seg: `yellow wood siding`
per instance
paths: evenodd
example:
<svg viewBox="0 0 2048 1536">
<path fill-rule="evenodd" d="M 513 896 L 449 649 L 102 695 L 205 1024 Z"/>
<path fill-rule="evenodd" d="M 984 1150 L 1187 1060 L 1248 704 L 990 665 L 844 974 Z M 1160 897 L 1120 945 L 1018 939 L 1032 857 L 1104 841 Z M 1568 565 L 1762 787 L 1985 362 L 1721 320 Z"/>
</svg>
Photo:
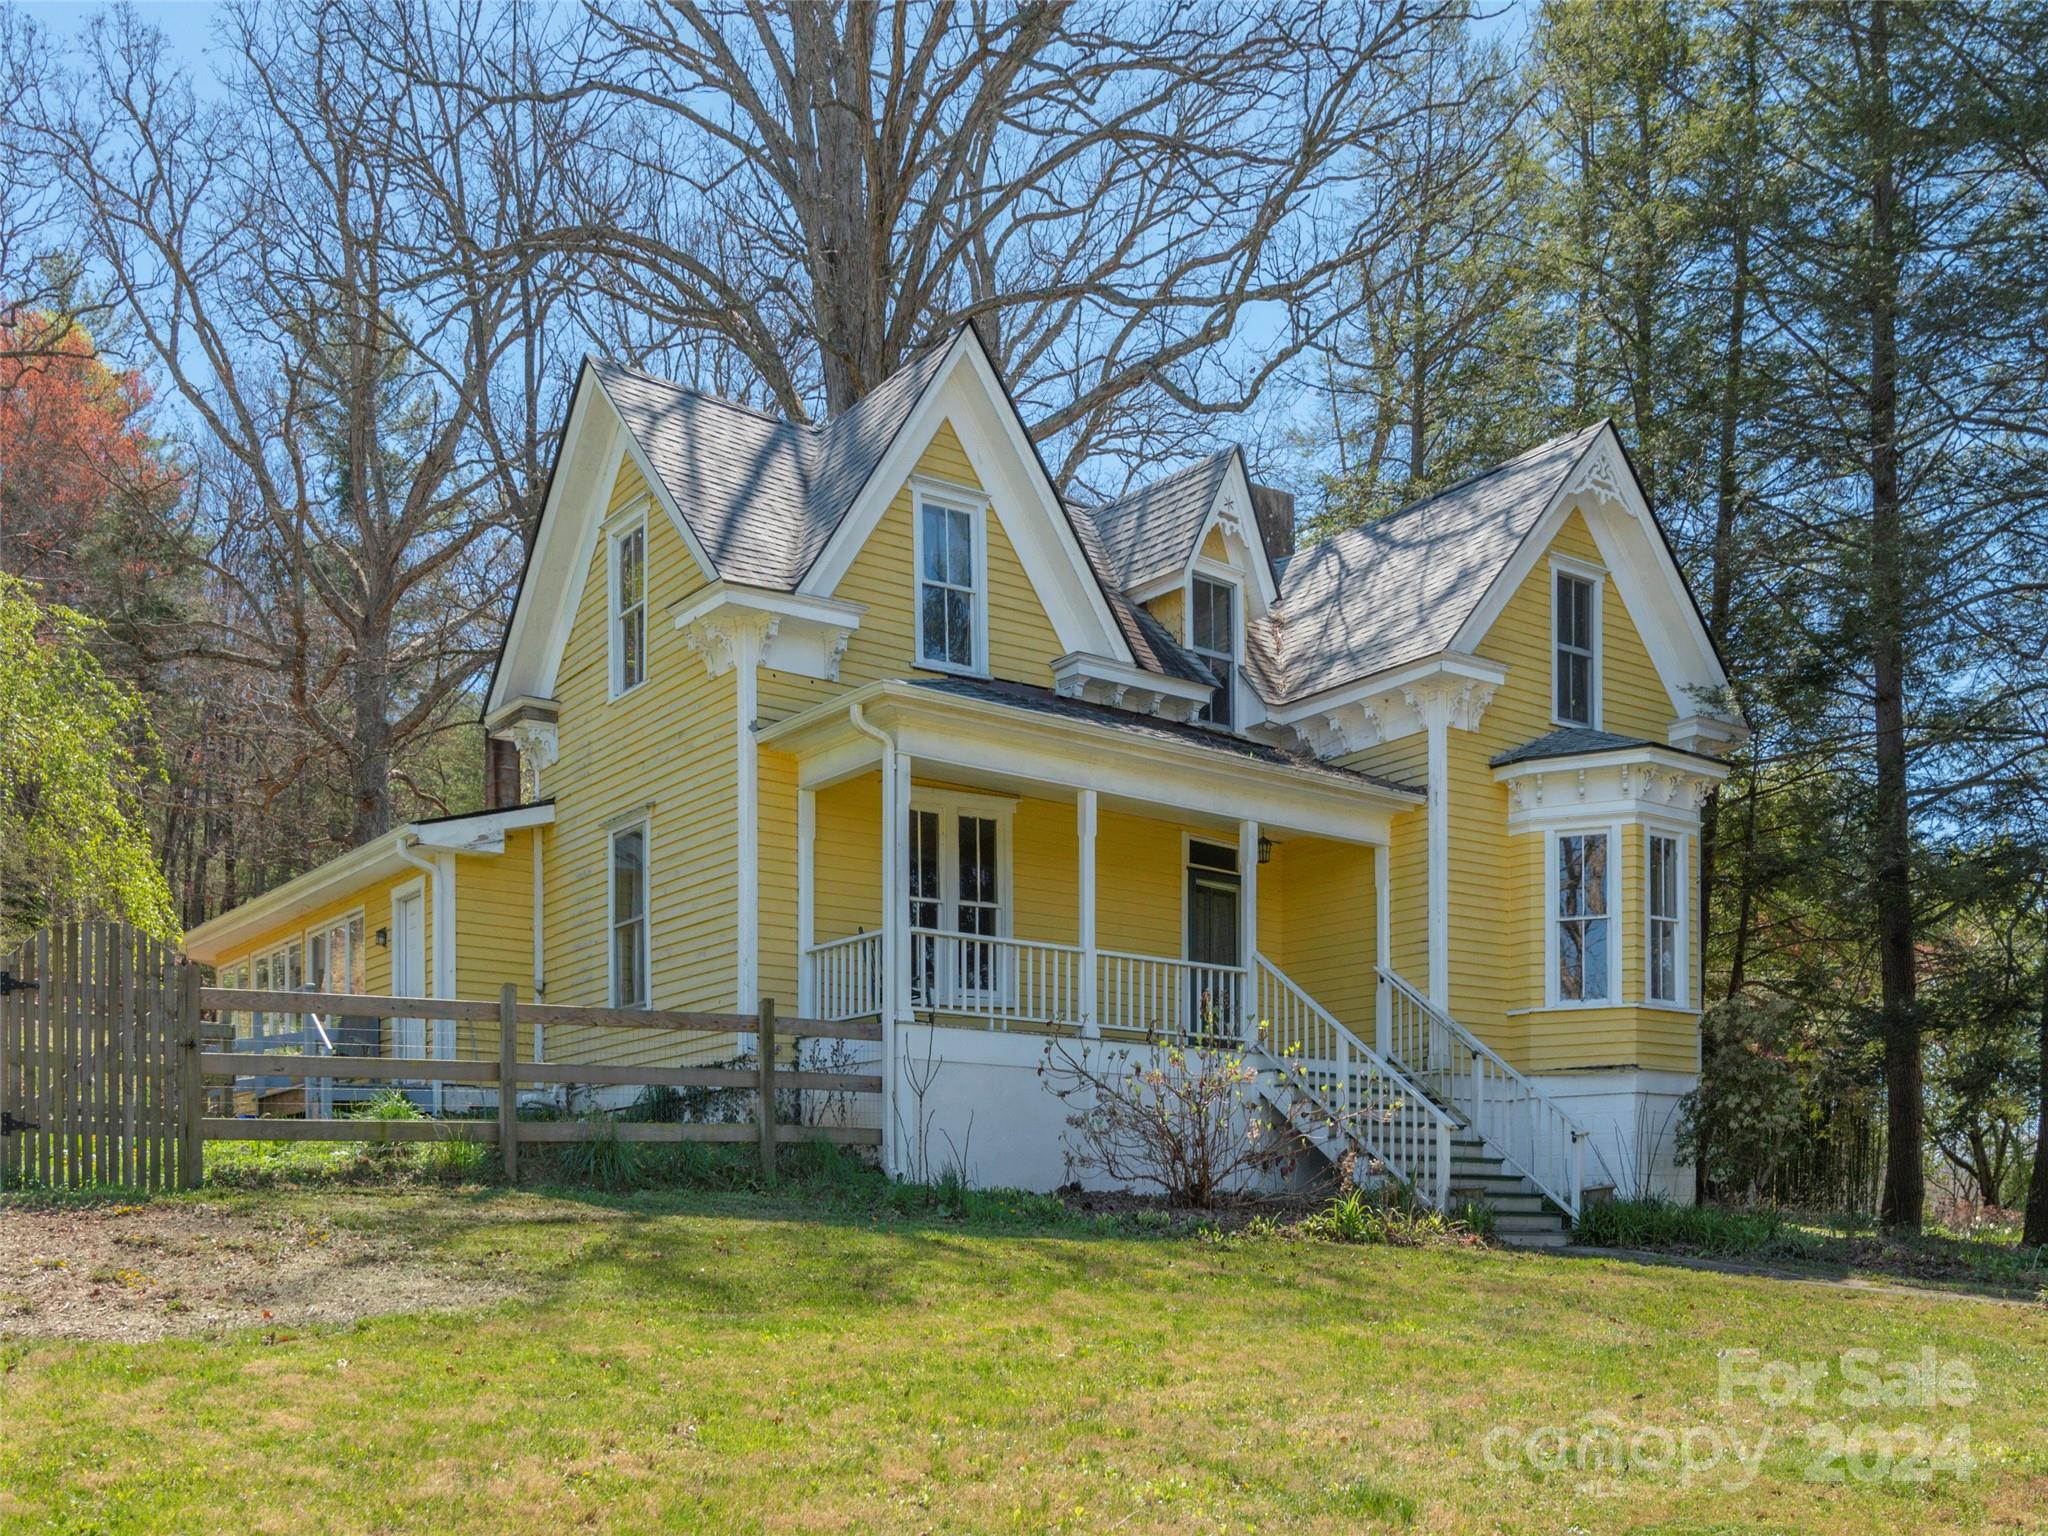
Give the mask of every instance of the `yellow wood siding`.
<svg viewBox="0 0 2048 1536">
<path fill-rule="evenodd" d="M 1493 781 L 1490 760 L 1504 750 L 1552 731 L 1552 570 L 1546 557 L 1534 567 L 1476 649 L 1509 671 L 1476 730 L 1448 732 L 1450 856 L 1450 1001 L 1453 1014 L 1516 1064 L 1537 1071 L 1626 1066 L 1690 1072 L 1696 1068 L 1696 1023 L 1690 1014 L 1633 1006 L 1644 998 L 1643 834 L 1640 827 L 1626 825 L 1612 880 L 1623 914 L 1611 937 L 1622 946 L 1622 1007 L 1544 1010 L 1543 972 L 1550 916 L 1544 909 L 1543 833 L 1507 833 L 1507 790 Z M 1604 729 L 1661 742 L 1676 713 L 1615 582 L 1608 576 L 1601 591 L 1601 710 Z M 1599 564 L 1599 551 L 1582 516 L 1576 509 L 1561 526 L 1550 551 Z M 1688 837 L 1688 871 L 1697 853 Z"/>
<path fill-rule="evenodd" d="M 1177 587 L 1147 602 L 1145 606 L 1175 640 L 1185 640 L 1184 625 L 1186 600 L 1184 589 Z"/>
<path fill-rule="evenodd" d="M 589 563 L 558 676 L 560 761 L 548 770 L 544 786 L 558 805 L 544 860 L 547 1002 L 603 1006 L 610 1001 L 609 901 L 610 831 L 623 819 L 643 812 L 648 817 L 651 1003 L 661 1009 L 731 1009 L 736 995 L 737 891 L 736 672 L 712 676 L 674 627 L 669 610 L 707 585 L 702 572 L 661 509 L 647 506 L 647 681 L 619 699 L 609 699 L 609 543 L 601 531 Z M 563 1029 L 549 1036 L 548 1053 L 557 1060 L 652 1063 L 714 1058 L 731 1053 L 731 1037 L 678 1039 L 650 1031 Z M 644 483 L 630 461 L 621 470 L 608 503 L 608 523 L 644 496 Z"/>
<path fill-rule="evenodd" d="M 1272 862 L 1259 870 L 1260 950 L 1309 995 L 1368 1043 L 1374 1038 L 1376 920 L 1374 850 L 1357 845 L 1303 837 L 1278 843 Z"/>
</svg>

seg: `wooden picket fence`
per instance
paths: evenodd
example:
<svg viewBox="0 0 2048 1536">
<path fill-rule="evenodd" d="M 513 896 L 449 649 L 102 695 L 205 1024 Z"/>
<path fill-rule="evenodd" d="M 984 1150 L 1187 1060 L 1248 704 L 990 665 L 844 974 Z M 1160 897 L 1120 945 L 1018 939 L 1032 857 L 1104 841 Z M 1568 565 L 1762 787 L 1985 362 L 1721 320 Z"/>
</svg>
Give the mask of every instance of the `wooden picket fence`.
<svg viewBox="0 0 2048 1536">
<path fill-rule="evenodd" d="M 82 923 L 45 930 L 0 964 L 0 1182 L 66 1187 L 102 1185 L 153 1190 L 200 1185 L 205 1140 L 365 1141 L 466 1140 L 497 1144 L 507 1179 L 516 1178 L 518 1146 L 586 1140 L 754 1142 L 771 1177 L 777 1145 L 805 1140 L 879 1146 L 878 1127 L 791 1124 L 777 1120 L 777 1093 L 788 1090 L 880 1095 L 877 1073 L 807 1070 L 778 1059 L 780 1037 L 880 1041 L 877 1023 L 777 1018 L 773 999 L 751 1014 L 602 1009 L 521 1002 L 509 983 L 494 1002 L 202 987 L 199 969 L 171 947 L 117 923 Z M 206 1010 L 325 1015 L 330 1017 L 498 1022 L 497 1058 L 461 1060 L 203 1050 L 200 1017 Z M 205 1082 L 243 1077 L 495 1086 L 496 1120 L 250 1119 L 207 1115 Z M 561 1085 L 752 1089 L 757 1115 L 752 1123 L 657 1123 L 518 1119 L 518 1087 Z M 522 1059 L 519 1025 L 533 1023 L 704 1036 L 756 1033 L 759 1042 L 753 1067 L 657 1067 Z"/>
<path fill-rule="evenodd" d="M 199 1184 L 198 972 L 171 947 L 123 924 L 87 921 L 44 930 L 0 963 L 0 1182 L 65 1187 L 104 1185 L 153 1190 Z"/>
</svg>

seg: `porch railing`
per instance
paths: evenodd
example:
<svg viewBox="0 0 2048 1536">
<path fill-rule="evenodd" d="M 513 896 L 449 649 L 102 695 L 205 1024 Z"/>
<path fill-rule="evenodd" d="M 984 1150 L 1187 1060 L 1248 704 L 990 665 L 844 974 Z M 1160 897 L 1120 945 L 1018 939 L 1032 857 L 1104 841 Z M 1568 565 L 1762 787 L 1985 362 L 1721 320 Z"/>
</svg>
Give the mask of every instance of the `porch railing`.
<svg viewBox="0 0 2048 1536">
<path fill-rule="evenodd" d="M 1377 973 L 1382 991 L 1383 1052 L 1466 1122 L 1488 1148 L 1576 1219 L 1585 1185 L 1584 1152 L 1590 1132 L 1548 1098 L 1539 1085 L 1512 1067 L 1451 1016 L 1436 1007 L 1393 971 L 1382 966 Z"/>
<path fill-rule="evenodd" d="M 1014 1023 L 1079 1023 L 1084 1018 L 1083 951 L 1072 946 L 1002 937 L 970 935 L 915 927 L 910 931 L 912 1007 L 957 1017 L 982 1019 L 990 1029 L 1005 1029 Z"/>
<path fill-rule="evenodd" d="M 1408 1182 L 1441 1210 L 1449 1205 L 1453 1120 L 1408 1077 L 1368 1046 L 1281 970 L 1259 955 L 1256 983 L 1258 1035 L 1254 1053 L 1270 1068 L 1310 1096 L 1327 1119 L 1394 1178 Z"/>
<path fill-rule="evenodd" d="M 813 946 L 803 958 L 810 972 L 811 996 L 809 1011 L 818 1018 L 840 1021 L 881 1015 L 883 998 L 882 937 L 881 933 L 860 933 Z"/>
<path fill-rule="evenodd" d="M 997 1031 L 1021 1025 L 1063 1025 L 1084 1029 L 1092 1022 L 1084 987 L 1087 953 L 1079 946 L 1007 937 L 973 935 L 919 927 L 910 933 L 912 1001 L 915 1010 L 980 1021 Z M 1214 1030 L 1235 1037 L 1248 1019 L 1248 992 L 1244 968 L 1102 949 L 1096 955 L 1094 1023 L 1111 1030 L 1166 1032 Z M 824 1019 L 849 1019 L 880 1015 L 884 1002 L 881 934 L 868 932 L 815 945 L 806 953 L 812 1013 Z"/>
</svg>

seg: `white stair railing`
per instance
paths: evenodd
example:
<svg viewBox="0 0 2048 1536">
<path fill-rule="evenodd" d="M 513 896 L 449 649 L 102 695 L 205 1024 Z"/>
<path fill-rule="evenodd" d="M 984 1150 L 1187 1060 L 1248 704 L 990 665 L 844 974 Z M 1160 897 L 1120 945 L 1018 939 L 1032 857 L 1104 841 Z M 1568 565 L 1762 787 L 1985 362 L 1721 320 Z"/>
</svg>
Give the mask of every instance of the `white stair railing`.
<svg viewBox="0 0 2048 1536">
<path fill-rule="evenodd" d="M 1248 1045 L 1288 1082 L 1311 1097 L 1323 1115 L 1393 1176 L 1410 1184 L 1440 1210 L 1450 1202 L 1451 1142 L 1455 1124 L 1425 1093 L 1262 955 L 1257 957 L 1255 1039 Z"/>
<path fill-rule="evenodd" d="M 1234 1039 L 1245 1016 L 1246 974 L 1242 966 L 1214 964 L 1104 949 L 1098 954 L 1097 1013 L 1102 1027 L 1168 1035 L 1215 1030 Z"/>
<path fill-rule="evenodd" d="M 1575 1220 L 1585 1185 L 1583 1159 L 1589 1132 L 1550 1099 L 1536 1083 L 1512 1067 L 1451 1016 L 1437 1008 L 1396 973 L 1383 966 L 1379 968 L 1381 1051 L 1458 1115 L 1501 1161 L 1532 1182 Z"/>
</svg>

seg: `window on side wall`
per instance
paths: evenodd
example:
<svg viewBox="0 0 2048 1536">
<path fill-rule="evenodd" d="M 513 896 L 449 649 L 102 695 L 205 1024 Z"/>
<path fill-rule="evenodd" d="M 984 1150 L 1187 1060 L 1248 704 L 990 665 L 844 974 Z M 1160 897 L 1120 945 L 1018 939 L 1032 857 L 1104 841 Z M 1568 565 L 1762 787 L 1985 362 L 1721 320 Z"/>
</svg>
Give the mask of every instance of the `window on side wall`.
<svg viewBox="0 0 2048 1536">
<path fill-rule="evenodd" d="M 611 693 L 614 698 L 639 686 L 647 676 L 647 591 L 646 526 L 644 517 L 613 532 L 610 537 L 610 613 Z"/>
<path fill-rule="evenodd" d="M 1647 949 L 1645 973 L 1650 1001 L 1679 1005 L 1684 1004 L 1687 963 L 1687 951 L 1683 933 L 1683 905 L 1685 893 L 1682 840 L 1677 836 L 1651 833 L 1647 840 Z"/>
<path fill-rule="evenodd" d="M 609 909 L 611 936 L 610 1000 L 613 1007 L 637 1008 L 649 1005 L 649 965 L 648 912 L 649 880 L 647 823 L 641 822 L 612 831 Z"/>
<path fill-rule="evenodd" d="M 1234 726 L 1234 700 L 1237 657 L 1237 590 L 1232 584 L 1198 575 L 1193 580 L 1190 595 L 1190 648 L 1218 679 L 1218 685 L 1197 718 L 1227 727 Z"/>
<path fill-rule="evenodd" d="M 1599 726 L 1598 701 L 1599 587 L 1595 579 L 1577 572 L 1557 570 L 1554 580 L 1554 652 L 1555 721 L 1561 725 Z"/>
<path fill-rule="evenodd" d="M 979 674 L 986 670 L 982 513 L 979 508 L 951 502 L 944 497 L 919 492 L 915 504 L 916 626 L 916 660 L 919 666 L 939 670 Z"/>
<path fill-rule="evenodd" d="M 1609 850 L 1609 834 L 1599 832 L 1559 834 L 1555 841 L 1555 909 L 1552 931 L 1557 1000 L 1561 1002 L 1604 1002 L 1611 997 L 1610 977 L 1612 952 Z"/>
</svg>

